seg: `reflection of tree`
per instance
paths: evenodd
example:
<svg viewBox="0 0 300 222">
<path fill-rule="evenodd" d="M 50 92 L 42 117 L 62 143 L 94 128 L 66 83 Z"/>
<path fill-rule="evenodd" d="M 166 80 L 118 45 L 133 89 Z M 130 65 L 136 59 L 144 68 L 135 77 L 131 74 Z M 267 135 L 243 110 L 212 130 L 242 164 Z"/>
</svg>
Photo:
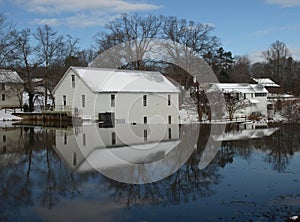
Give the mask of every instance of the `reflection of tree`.
<svg viewBox="0 0 300 222">
<path fill-rule="evenodd" d="M 299 132 L 300 128 L 299 124 L 279 124 L 281 125 L 273 124 L 269 124 L 269 127 L 276 127 L 280 126 L 280 130 L 269 136 L 258 139 L 253 139 L 237 141 L 233 141 L 223 142 L 223 145 L 229 146 L 232 151 L 237 155 L 242 157 L 245 159 L 249 159 L 251 156 L 253 150 L 260 150 L 265 151 L 266 155 L 264 159 L 265 162 L 270 163 L 275 171 L 281 172 L 285 171 L 294 152 L 299 151 L 299 135 L 294 132 Z"/>
<path fill-rule="evenodd" d="M 0 207 L 0 212 L 1 218 L 6 219 L 10 217 L 10 215 L 17 214 L 18 210 L 18 206 L 23 205 L 29 206 L 33 204 L 30 189 L 29 176 L 31 161 L 27 161 L 26 158 L 22 158 L 20 163 L 15 165 L 7 166 L 4 168 L 0 167 L 0 175 L 1 181 L 6 181 L 0 184 L 0 199 L 5 200 L 5 205 Z M 17 141 L 12 141 L 7 148 L 10 155 L 19 156 L 27 152 L 26 142 L 31 138 L 26 136 L 26 141 L 24 141 L 25 136 L 27 131 L 21 129 L 16 129 L 16 135 L 19 133 L 19 137 L 15 137 Z M 29 153 L 29 158 L 31 154 Z M 1 212 L 2 210 L 5 212 Z M 21 156 L 24 157 L 24 155 Z"/>
<path fill-rule="evenodd" d="M 276 149 L 273 149 L 268 155 L 265 159 L 265 161 L 273 165 L 273 169 L 276 171 L 280 172 L 284 172 L 288 165 L 289 165 L 290 157 L 289 155 Z"/>
<path fill-rule="evenodd" d="M 10 128 L 14 136 L 7 143 L 6 151 L 5 155 L 9 155 L 13 157 L 20 157 L 18 162 L 12 160 L 8 165 L 0 166 L 0 179 L 3 183 L 0 183 L 0 221 L 6 221 L 17 217 L 19 213 L 19 209 L 24 206 L 28 207 L 36 205 L 36 201 L 40 201 L 41 205 L 50 208 L 57 204 L 61 197 L 65 197 L 72 198 L 79 193 L 78 187 L 82 181 L 86 181 L 89 177 L 86 175 L 83 176 L 74 174 L 65 167 L 52 149 L 52 147 L 55 143 L 55 131 L 47 129 L 40 129 L 28 127 L 26 128 Z"/>
<path fill-rule="evenodd" d="M 274 170 L 280 172 L 284 172 L 288 166 L 291 158 L 295 151 L 298 149 L 299 145 L 299 140 L 298 135 L 294 132 L 299 132 L 300 129 L 299 124 L 286 124 L 282 126 L 282 128 L 273 135 L 272 136 L 267 147 L 272 148 L 268 150 L 268 153 L 265 159 L 265 161 L 271 164 L 272 164 Z"/>
<path fill-rule="evenodd" d="M 106 180 L 105 191 L 112 192 L 111 197 L 116 203 L 129 207 L 132 206 L 139 206 L 144 204 L 159 205 L 165 206 L 169 204 L 178 204 L 199 198 L 213 195 L 214 193 L 212 185 L 220 183 L 222 178 L 218 171 L 221 164 L 225 164 L 226 160 L 232 161 L 232 158 L 225 157 L 227 152 L 221 153 L 219 152 L 216 157 L 210 165 L 201 171 L 198 167 L 202 152 L 205 148 L 210 132 L 210 125 L 206 124 L 200 126 L 198 141 L 197 144 L 197 148 L 185 164 L 178 170 L 176 172 L 165 179 L 154 183 L 137 185 L 125 184 L 108 179 Z M 188 133 L 188 126 L 184 133 Z M 186 144 L 181 144 L 183 149 Z"/>
<path fill-rule="evenodd" d="M 227 144 L 224 145 L 223 144 L 220 150 L 220 157 L 219 162 L 221 167 L 226 167 L 224 166 L 228 163 L 232 163 L 233 161 L 234 153 L 232 149 L 232 147 L 231 147 Z"/>
<path fill-rule="evenodd" d="M 108 179 L 103 179 L 97 172 L 84 174 L 76 174 L 69 171 L 51 148 L 55 143 L 55 131 L 50 129 L 16 128 L 14 136 L 15 142 L 7 141 L 6 154 L 10 153 L 15 157 L 20 157 L 18 162 L 13 162 L 7 165 L 3 165 L 0 161 L 0 192 L 0 221 L 6 221 L 18 217 L 20 209 L 36 205 L 50 208 L 58 204 L 62 198 L 73 198 L 80 195 L 81 184 L 86 183 L 95 182 L 95 184 L 100 184 L 101 189 L 110 194 L 112 199 L 118 204 L 128 206 L 139 206 L 147 204 L 164 206 L 178 204 L 209 196 L 214 195 L 214 185 L 220 183 L 222 176 L 219 172 L 220 168 L 233 161 L 234 156 L 250 159 L 252 151 L 256 149 L 264 152 L 266 156 L 265 161 L 271 164 L 274 170 L 281 172 L 287 168 L 290 159 L 294 152 L 299 151 L 299 134 L 294 132 L 299 132 L 300 128 L 300 124 L 288 124 L 280 125 L 282 128 L 270 136 L 258 139 L 224 142 L 218 152 L 214 159 L 205 169 L 201 170 L 197 167 L 204 151 L 212 127 L 206 123 L 200 126 L 197 148 L 192 155 L 181 168 L 167 178 L 155 183 L 140 185 L 133 185 L 121 183 Z M 193 129 L 190 125 L 183 132 L 187 134 L 191 134 Z M 182 146 L 183 149 L 187 147 Z"/>
<path fill-rule="evenodd" d="M 128 207 L 133 206 L 137 206 L 145 204 L 158 205 L 179 204 L 182 202 L 187 202 L 190 200 L 194 200 L 200 197 L 210 196 L 214 193 L 210 186 L 214 184 L 219 184 L 221 177 L 217 172 L 217 165 L 208 166 L 205 170 L 198 170 L 198 161 L 194 161 L 191 158 L 186 165 L 164 180 L 154 183 L 138 185 L 120 183 L 113 180 L 107 179 L 107 185 L 105 190 L 112 192 L 113 190 L 112 199 L 117 203 Z M 195 162 L 195 165 L 190 163 Z"/>
</svg>

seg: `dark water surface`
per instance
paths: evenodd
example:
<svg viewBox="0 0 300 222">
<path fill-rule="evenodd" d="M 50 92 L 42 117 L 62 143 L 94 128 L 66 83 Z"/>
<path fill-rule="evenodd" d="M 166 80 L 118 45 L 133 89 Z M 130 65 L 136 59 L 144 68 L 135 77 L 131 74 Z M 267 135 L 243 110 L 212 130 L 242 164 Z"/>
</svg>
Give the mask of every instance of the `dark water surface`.
<svg viewBox="0 0 300 222">
<path fill-rule="evenodd" d="M 189 159 L 175 172 L 166 178 L 153 183 L 141 184 L 128 184 L 115 181 L 104 176 L 87 163 L 93 161 L 101 167 L 112 167 L 116 163 L 101 161 L 101 145 L 94 139 L 100 134 L 106 147 L 127 151 L 120 138 L 131 138 L 126 131 L 118 130 L 125 135 L 115 135 L 113 129 L 94 130 L 88 126 L 60 129 L 52 128 L 3 126 L 0 131 L 0 221 L 252 221 L 284 221 L 289 217 L 300 214 L 300 124 L 268 124 L 268 128 L 262 126 L 228 125 L 224 134 L 212 136 L 217 141 L 222 141 L 216 151 L 211 161 L 199 168 L 199 163 L 204 154 L 211 126 L 203 124 L 197 134 L 195 148 Z M 162 145 L 177 146 L 181 149 L 185 149 L 187 141 L 182 138 L 195 132 L 193 126 L 172 126 L 167 129 Z M 145 132 L 136 140 L 132 137 L 126 144 L 141 144 L 140 137 L 145 144 L 155 141 L 151 136 L 160 130 L 154 129 L 152 134 L 136 125 L 136 133 Z M 144 158 L 143 161 L 157 160 L 168 154 L 169 149 L 161 145 L 160 155 L 151 155 L 151 159 Z"/>
</svg>

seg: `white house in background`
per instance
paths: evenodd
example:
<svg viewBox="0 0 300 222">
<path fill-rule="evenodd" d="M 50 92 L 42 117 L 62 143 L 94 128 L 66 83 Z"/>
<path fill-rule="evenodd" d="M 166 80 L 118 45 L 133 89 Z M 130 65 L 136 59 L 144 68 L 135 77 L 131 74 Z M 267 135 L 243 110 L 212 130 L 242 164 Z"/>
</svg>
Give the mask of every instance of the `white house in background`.
<svg viewBox="0 0 300 222">
<path fill-rule="evenodd" d="M 220 90 L 224 92 L 225 93 L 230 93 L 235 94 L 239 100 L 243 100 L 247 101 L 248 105 L 241 109 L 237 111 L 234 115 L 237 116 L 249 116 L 251 113 L 256 112 L 260 112 L 262 115 L 267 116 L 267 96 L 268 90 L 267 92 L 266 88 L 259 84 L 237 83 L 219 83 L 217 84 L 213 84 Z"/>
<path fill-rule="evenodd" d="M 179 89 L 172 84 L 168 79 L 158 72 L 137 71 L 84 67 L 70 67 L 53 90 L 53 94 L 55 98 L 55 111 L 71 111 L 73 115 L 81 115 L 83 119 L 86 119 L 103 122 L 108 126 L 120 123 L 146 124 L 151 123 L 164 123 L 171 124 L 179 122 L 178 103 Z"/>
<path fill-rule="evenodd" d="M 271 79 L 269 78 L 252 78 L 257 84 L 261 85 L 267 89 L 268 91 L 267 97 L 268 103 L 267 105 L 268 109 L 268 117 L 269 119 L 273 119 L 275 113 L 274 106 L 275 103 L 277 99 L 281 99 L 281 98 L 285 99 L 290 97 L 291 96 L 283 93 L 284 91 L 280 86 Z"/>
<path fill-rule="evenodd" d="M 265 87 L 268 91 L 268 99 L 271 100 L 282 97 L 284 93 L 283 94 L 283 90 L 279 85 L 269 78 L 252 78 L 256 83 L 261 85 Z"/>
<path fill-rule="evenodd" d="M 17 108 L 22 106 L 22 96 L 24 88 L 23 83 L 24 83 L 20 76 L 19 76 L 17 72 L 10 70 L 0 69 L 0 87 L 1 93 L 0 104 L 0 108 Z"/>
<path fill-rule="evenodd" d="M 279 85 L 272 80 L 268 78 L 253 78 L 253 80 L 259 84 L 263 85 L 268 91 L 268 99 L 271 101 L 275 101 L 278 99 L 284 99 L 282 100 L 289 99 L 293 99 L 294 97 L 294 95 L 289 94 L 285 93 L 285 90 Z"/>
</svg>

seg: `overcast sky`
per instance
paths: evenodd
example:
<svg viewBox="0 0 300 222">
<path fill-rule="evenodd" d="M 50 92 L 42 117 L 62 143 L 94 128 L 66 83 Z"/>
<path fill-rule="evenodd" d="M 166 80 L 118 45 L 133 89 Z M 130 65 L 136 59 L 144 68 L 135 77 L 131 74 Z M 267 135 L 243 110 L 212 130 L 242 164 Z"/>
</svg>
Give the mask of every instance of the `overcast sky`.
<svg viewBox="0 0 300 222">
<path fill-rule="evenodd" d="M 48 24 L 60 34 L 69 34 L 80 39 L 81 48 L 88 48 L 93 42 L 93 36 L 103 30 L 103 26 L 109 21 L 117 17 L 122 13 L 137 13 L 141 15 L 147 14 L 164 15 L 172 15 L 177 17 L 202 23 L 207 23 L 216 27 L 213 34 L 220 38 L 225 50 L 230 51 L 235 55 L 249 55 L 253 61 L 260 60 L 261 51 L 267 49 L 271 44 L 277 40 L 285 42 L 295 59 L 300 61 L 300 0 L 228 0 L 224 1 L 220 0 L 164 0 L 79 0 L 0 0 L 1 12 L 5 13 L 9 20 L 15 23 L 18 29 L 27 28 L 31 28 L 33 33 L 38 25 Z"/>
</svg>

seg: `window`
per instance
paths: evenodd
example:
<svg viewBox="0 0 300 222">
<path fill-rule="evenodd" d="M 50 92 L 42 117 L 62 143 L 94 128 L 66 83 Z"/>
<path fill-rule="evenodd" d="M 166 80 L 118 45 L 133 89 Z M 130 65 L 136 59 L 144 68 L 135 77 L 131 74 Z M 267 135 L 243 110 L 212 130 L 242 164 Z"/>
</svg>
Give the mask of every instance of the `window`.
<svg viewBox="0 0 300 222">
<path fill-rule="evenodd" d="M 112 132 L 112 145 L 115 145 L 116 143 L 116 133 L 114 132 Z"/>
<path fill-rule="evenodd" d="M 144 141 L 147 141 L 148 134 L 147 130 L 144 130 Z"/>
<path fill-rule="evenodd" d="M 172 118 L 171 116 L 168 116 L 168 124 L 171 124 L 172 120 L 171 122 Z"/>
<path fill-rule="evenodd" d="M 268 95 L 265 93 L 255 93 L 255 97 L 266 97 Z"/>
<path fill-rule="evenodd" d="M 171 128 L 168 128 L 168 138 L 171 139 L 172 139 L 172 132 Z"/>
<path fill-rule="evenodd" d="M 145 115 L 144 120 L 144 124 L 147 124 L 147 117 Z"/>
<path fill-rule="evenodd" d="M 72 88 L 75 88 L 75 75 L 71 75 L 72 84 Z"/>
<path fill-rule="evenodd" d="M 4 89 L 5 91 L 5 83 L 0 84 L 3 86 L 1 86 L 3 91 Z"/>
<path fill-rule="evenodd" d="M 86 135 L 87 134 L 83 133 L 83 146 L 86 146 Z"/>
<path fill-rule="evenodd" d="M 67 145 L 67 135 L 68 134 L 64 133 L 64 145 Z"/>
<path fill-rule="evenodd" d="M 5 94 L 2 94 L 2 101 L 5 101 Z"/>
<path fill-rule="evenodd" d="M 66 106 L 67 105 L 66 96 L 67 95 L 63 95 L 63 106 Z"/>
<path fill-rule="evenodd" d="M 111 107 L 115 107 L 115 95 L 111 95 Z"/>
<path fill-rule="evenodd" d="M 73 166 L 76 166 L 77 164 L 77 156 L 75 151 L 73 154 Z"/>
<path fill-rule="evenodd" d="M 246 93 L 244 93 L 244 99 L 247 99 Z"/>
<path fill-rule="evenodd" d="M 168 95 L 168 106 L 172 105 L 171 104 L 171 95 Z"/>
<path fill-rule="evenodd" d="M 6 135 L 3 135 L 3 143 L 7 142 L 6 141 Z"/>
<path fill-rule="evenodd" d="M 82 107 L 85 107 L 86 103 L 85 95 L 82 95 Z"/>
<path fill-rule="evenodd" d="M 147 95 L 143 95 L 143 106 L 147 106 Z"/>
</svg>

